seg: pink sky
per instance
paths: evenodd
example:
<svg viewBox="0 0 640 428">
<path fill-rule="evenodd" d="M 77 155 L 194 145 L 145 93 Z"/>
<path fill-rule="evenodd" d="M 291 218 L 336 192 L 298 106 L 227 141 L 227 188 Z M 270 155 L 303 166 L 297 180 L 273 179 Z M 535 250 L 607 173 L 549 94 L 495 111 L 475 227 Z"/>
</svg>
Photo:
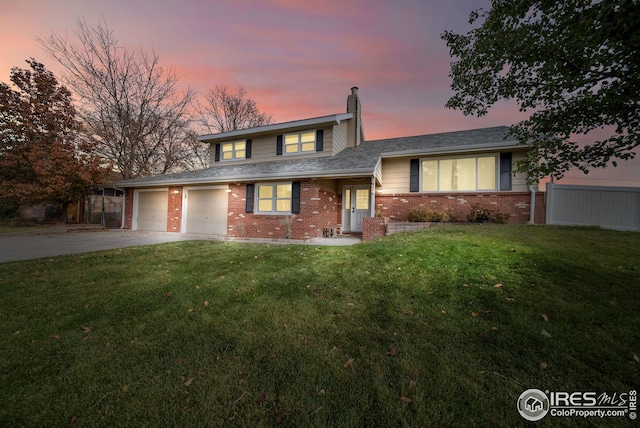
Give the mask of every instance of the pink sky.
<svg viewBox="0 0 640 428">
<path fill-rule="evenodd" d="M 45 38 L 51 33 L 73 35 L 78 16 L 94 27 L 103 17 L 122 45 L 156 50 L 162 66 L 176 70 L 182 84 L 203 93 L 217 84 L 244 87 L 262 111 L 274 114 L 274 119 L 279 122 L 344 112 L 351 86 L 359 86 L 365 132 L 367 140 L 513 124 L 523 118 L 513 103 L 500 103 L 484 118 L 466 117 L 443 106 L 452 93 L 449 87 L 449 51 L 439 35 L 445 30 L 467 31 L 470 11 L 491 5 L 489 0 L 324 0 L 320 2 L 281 0 L 21 0 L 4 3 L 0 17 L 0 81 L 8 82 L 11 66 L 28 67 L 24 61 L 32 56 L 58 75 L 60 70 L 56 63 L 46 56 L 36 38 Z M 569 180 L 583 184 L 640 186 L 640 159 L 584 176 L 579 172 L 567 174 Z"/>
</svg>

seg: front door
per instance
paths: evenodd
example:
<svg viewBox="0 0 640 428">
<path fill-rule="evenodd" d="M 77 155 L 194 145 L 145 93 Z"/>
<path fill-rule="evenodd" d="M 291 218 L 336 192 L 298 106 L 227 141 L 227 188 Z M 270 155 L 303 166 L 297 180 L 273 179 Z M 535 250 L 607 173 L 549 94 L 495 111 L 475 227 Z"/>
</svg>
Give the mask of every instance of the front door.
<svg viewBox="0 0 640 428">
<path fill-rule="evenodd" d="M 346 232 L 362 232 L 363 218 L 370 215 L 370 190 L 369 186 L 344 186 L 343 191 L 343 227 Z"/>
</svg>

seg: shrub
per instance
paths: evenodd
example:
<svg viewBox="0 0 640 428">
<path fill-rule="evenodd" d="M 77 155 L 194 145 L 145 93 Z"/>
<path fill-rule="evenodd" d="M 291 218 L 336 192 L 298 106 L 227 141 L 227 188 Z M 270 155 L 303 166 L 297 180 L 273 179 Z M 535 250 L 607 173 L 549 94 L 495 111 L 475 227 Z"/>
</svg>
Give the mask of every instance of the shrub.
<svg viewBox="0 0 640 428">
<path fill-rule="evenodd" d="M 408 221 L 411 222 L 427 222 L 432 220 L 429 220 L 429 212 L 422 208 L 417 208 L 408 213 Z"/>
<path fill-rule="evenodd" d="M 501 212 L 498 207 L 484 204 L 472 204 L 467 215 L 467 219 L 469 222 L 480 223 L 498 223 L 502 224 L 507 223 L 510 217 L 510 214 Z"/>
<path fill-rule="evenodd" d="M 0 219 L 5 219 L 18 217 L 18 210 L 19 206 L 13 202 L 7 201 L 0 201 Z"/>
<path fill-rule="evenodd" d="M 427 209 L 420 207 L 411 211 L 408 215 L 408 222 L 451 222 L 455 221 L 457 217 L 455 211 L 449 208 L 443 208 L 439 211 Z"/>
</svg>

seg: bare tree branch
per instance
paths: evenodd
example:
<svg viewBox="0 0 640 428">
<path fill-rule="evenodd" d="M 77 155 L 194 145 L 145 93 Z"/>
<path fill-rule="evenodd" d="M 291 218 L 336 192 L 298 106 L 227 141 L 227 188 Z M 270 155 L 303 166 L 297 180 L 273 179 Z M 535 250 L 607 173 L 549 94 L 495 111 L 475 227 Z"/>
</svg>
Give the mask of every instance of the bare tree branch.
<svg viewBox="0 0 640 428">
<path fill-rule="evenodd" d="M 234 92 L 225 85 L 217 85 L 205 95 L 206 103 L 204 106 L 199 106 L 201 124 L 209 133 L 224 132 L 255 127 L 269 124 L 273 122 L 273 115 L 260 112 L 255 101 L 248 97 L 245 89 L 241 87 L 237 88 Z"/>
<path fill-rule="evenodd" d="M 113 163 L 124 179 L 164 173 L 184 169 L 191 152 L 189 143 L 190 107 L 195 98 L 195 93 L 188 88 L 184 93 L 178 90 L 178 80 L 174 70 L 161 68 L 159 58 L 153 50 L 147 51 L 141 48 L 134 50 L 120 44 L 104 20 L 95 27 L 91 27 L 82 19 L 77 19 L 76 43 L 70 43 L 66 36 L 52 34 L 46 39 L 37 39 L 47 54 L 65 69 L 64 80 L 79 98 L 81 116 L 98 141 L 100 154 Z"/>
</svg>

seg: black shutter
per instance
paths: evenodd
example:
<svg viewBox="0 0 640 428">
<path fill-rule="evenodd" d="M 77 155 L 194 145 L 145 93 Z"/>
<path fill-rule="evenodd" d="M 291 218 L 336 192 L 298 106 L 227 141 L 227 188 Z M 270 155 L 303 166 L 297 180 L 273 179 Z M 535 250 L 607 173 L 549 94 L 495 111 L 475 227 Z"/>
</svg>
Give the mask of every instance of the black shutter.
<svg viewBox="0 0 640 428">
<path fill-rule="evenodd" d="M 248 139 L 246 140 L 245 151 L 245 156 L 247 159 L 251 158 L 251 157 L 252 140 Z"/>
<path fill-rule="evenodd" d="M 316 133 L 316 152 L 322 152 L 323 150 L 323 139 L 324 131 L 322 130 L 317 130 Z"/>
<path fill-rule="evenodd" d="M 278 135 L 277 138 L 277 142 L 276 155 L 282 155 L 283 153 L 283 135 Z"/>
<path fill-rule="evenodd" d="M 502 153 L 500 155 L 500 191 L 508 191 L 512 190 L 512 152 Z"/>
<path fill-rule="evenodd" d="M 419 192 L 420 190 L 419 176 L 420 176 L 420 159 L 410 159 L 410 192 Z"/>
<path fill-rule="evenodd" d="M 247 184 L 246 195 L 246 207 L 245 212 L 248 213 L 253 213 L 254 207 L 254 189 L 255 185 L 253 184 Z"/>
<path fill-rule="evenodd" d="M 220 143 L 217 143 L 215 146 L 215 159 L 214 157 L 215 162 L 219 162 L 220 160 L 220 149 L 221 151 Z"/>
<path fill-rule="evenodd" d="M 291 210 L 293 214 L 299 214 L 300 212 L 300 182 L 293 182 L 292 185 L 292 199 Z"/>
</svg>

